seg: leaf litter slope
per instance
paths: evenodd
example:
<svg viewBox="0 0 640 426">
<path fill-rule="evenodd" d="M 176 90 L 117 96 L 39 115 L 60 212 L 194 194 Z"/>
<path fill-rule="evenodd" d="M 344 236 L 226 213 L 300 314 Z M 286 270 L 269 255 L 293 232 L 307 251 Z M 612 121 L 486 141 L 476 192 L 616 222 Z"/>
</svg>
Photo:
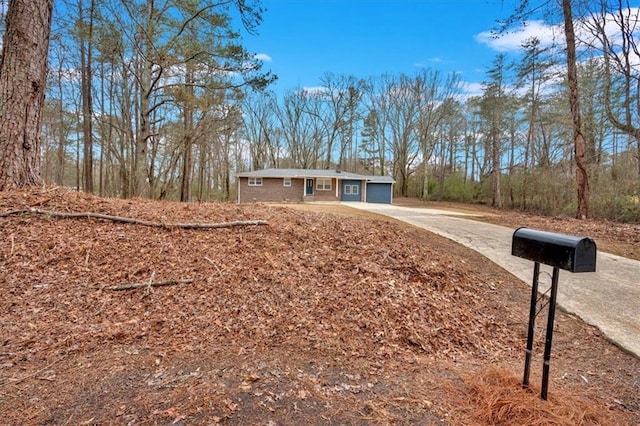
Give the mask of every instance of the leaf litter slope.
<svg viewBox="0 0 640 426">
<path fill-rule="evenodd" d="M 0 277 L 0 413 L 10 423 L 190 423 L 199 422 L 350 423 L 387 422 L 428 423 L 496 423 L 479 415 L 474 407 L 485 405 L 472 395 L 477 386 L 468 381 L 494 364 L 519 374 L 528 303 L 527 287 L 474 254 L 441 238 L 393 223 L 255 205 L 176 203 L 109 199 L 54 188 L 0 194 L 0 213 L 31 207 L 62 212 L 91 212 L 165 223 L 210 223 L 265 219 L 269 225 L 206 230 L 166 229 L 88 219 L 61 219 L 29 214 L 1 218 Z M 597 414 L 586 416 L 595 424 L 611 415 L 620 423 L 638 419 L 638 362 L 605 342 L 598 333 L 572 318 L 561 316 L 558 321 L 561 331 L 554 349 L 554 385 L 565 398 L 586 398 Z M 190 279 L 194 282 L 113 292 L 106 287 L 130 283 L 159 282 Z"/>
</svg>

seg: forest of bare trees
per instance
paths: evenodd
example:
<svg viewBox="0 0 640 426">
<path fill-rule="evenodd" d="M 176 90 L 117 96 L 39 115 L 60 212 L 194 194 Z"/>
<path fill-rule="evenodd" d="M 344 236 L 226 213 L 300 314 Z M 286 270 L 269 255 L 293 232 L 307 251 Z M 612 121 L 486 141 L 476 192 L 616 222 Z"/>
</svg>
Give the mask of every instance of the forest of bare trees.
<svg viewBox="0 0 640 426">
<path fill-rule="evenodd" d="M 234 172 L 270 167 L 293 168 L 336 168 L 361 173 L 394 176 L 396 195 L 429 199 L 477 202 L 550 214 L 581 214 L 579 202 L 588 202 L 589 216 L 640 222 L 640 65 L 638 11 L 625 0 L 603 0 L 572 4 L 576 49 L 576 79 L 580 97 L 579 111 L 571 110 L 565 39 L 544 46 L 536 37 L 527 40 L 517 58 L 500 53 L 487 68 L 486 79 L 479 95 L 469 96 L 461 76 L 424 68 L 414 73 L 371 76 L 336 75 L 329 70 L 319 75 L 318 89 L 292 88 L 281 94 L 268 90 L 273 77 L 255 56 L 243 48 L 240 34 L 256 32 L 263 17 L 258 1 L 224 0 L 214 3 L 197 0 L 62 0 L 55 2 L 46 97 L 42 118 L 41 171 L 44 181 L 116 198 L 137 196 L 185 201 L 234 199 Z M 578 112 L 585 153 L 577 159 L 575 126 L 572 113 Z M 576 197 L 580 174 L 584 168 L 588 199 Z M 550 24 L 562 25 L 562 8 L 546 17 Z"/>
</svg>

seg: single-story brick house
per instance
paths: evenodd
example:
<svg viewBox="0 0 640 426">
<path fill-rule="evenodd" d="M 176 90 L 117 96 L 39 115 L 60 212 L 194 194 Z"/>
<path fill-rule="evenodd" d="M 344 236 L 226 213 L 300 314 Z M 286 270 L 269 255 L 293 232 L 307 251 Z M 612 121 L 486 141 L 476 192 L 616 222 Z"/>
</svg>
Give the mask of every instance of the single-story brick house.
<svg viewBox="0 0 640 426">
<path fill-rule="evenodd" d="M 258 170 L 249 172 L 237 173 L 237 203 L 250 202 L 293 202 L 316 201 L 354 201 L 391 204 L 393 200 L 393 186 L 395 182 L 390 176 L 370 176 L 336 170 L 292 169 L 273 169 Z"/>
</svg>

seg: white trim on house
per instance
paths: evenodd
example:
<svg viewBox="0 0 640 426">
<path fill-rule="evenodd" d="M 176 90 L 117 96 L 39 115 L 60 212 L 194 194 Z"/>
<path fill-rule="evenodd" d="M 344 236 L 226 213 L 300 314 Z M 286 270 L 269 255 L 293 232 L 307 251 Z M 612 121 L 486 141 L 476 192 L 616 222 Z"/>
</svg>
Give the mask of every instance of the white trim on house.
<svg viewBox="0 0 640 426">
<path fill-rule="evenodd" d="M 248 177 L 248 186 L 261 186 L 263 185 L 263 181 L 262 177 Z"/>
</svg>

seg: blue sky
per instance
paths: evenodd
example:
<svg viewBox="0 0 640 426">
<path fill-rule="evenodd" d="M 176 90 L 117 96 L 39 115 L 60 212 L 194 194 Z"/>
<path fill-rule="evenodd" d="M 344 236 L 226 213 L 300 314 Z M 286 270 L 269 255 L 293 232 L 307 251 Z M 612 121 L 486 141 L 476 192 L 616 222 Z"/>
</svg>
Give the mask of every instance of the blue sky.
<svg viewBox="0 0 640 426">
<path fill-rule="evenodd" d="M 261 55 L 267 68 L 279 76 L 279 80 L 272 88 L 278 92 L 301 87 L 317 87 L 321 76 L 326 72 L 337 74 L 350 74 L 363 78 L 389 73 L 396 74 L 403 73 L 412 74 L 420 67 L 426 67 L 446 73 L 459 72 L 464 81 L 478 84 L 485 79 L 485 72 L 499 52 L 513 50 L 524 37 L 508 36 L 501 44 L 487 36 L 498 20 L 509 16 L 518 1 L 514 0 L 263 0 L 262 4 L 267 8 L 258 36 L 245 36 L 245 45 L 249 51 Z M 535 26 L 526 32 L 536 31 Z"/>
</svg>

